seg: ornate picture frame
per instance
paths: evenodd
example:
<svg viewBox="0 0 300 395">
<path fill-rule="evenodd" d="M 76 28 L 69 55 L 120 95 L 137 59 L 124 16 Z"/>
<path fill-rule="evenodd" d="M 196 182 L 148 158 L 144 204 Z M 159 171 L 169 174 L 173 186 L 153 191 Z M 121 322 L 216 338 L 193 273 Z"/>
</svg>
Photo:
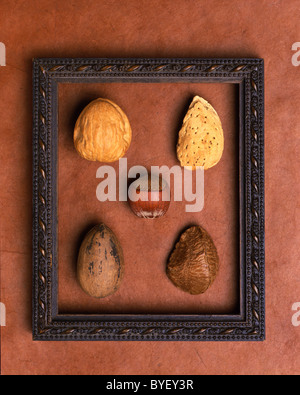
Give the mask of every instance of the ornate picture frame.
<svg viewBox="0 0 300 395">
<path fill-rule="evenodd" d="M 264 63 L 262 59 L 108 59 L 101 58 L 85 59 L 74 58 L 69 59 L 48 58 L 50 59 L 35 59 L 33 63 L 33 320 L 33 339 L 37 341 L 233 341 L 263 341 L 265 337 L 265 258 L 264 213 Z M 197 82 L 234 83 L 239 85 L 239 150 L 240 170 L 239 174 L 240 214 L 240 312 L 236 315 L 87 315 L 59 314 L 58 307 L 57 205 L 58 95 L 58 83 L 80 83 L 111 82 L 175 82 Z"/>
</svg>

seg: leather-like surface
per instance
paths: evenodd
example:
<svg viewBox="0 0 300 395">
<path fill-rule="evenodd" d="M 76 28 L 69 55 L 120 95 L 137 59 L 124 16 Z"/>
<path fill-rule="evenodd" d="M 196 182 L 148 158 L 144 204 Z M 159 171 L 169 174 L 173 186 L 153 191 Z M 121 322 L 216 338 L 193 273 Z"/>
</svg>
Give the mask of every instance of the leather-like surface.
<svg viewBox="0 0 300 395">
<path fill-rule="evenodd" d="M 237 127 L 238 110 L 236 106 L 237 93 L 235 84 L 122 84 L 64 84 L 60 86 L 59 105 L 59 177 L 58 186 L 59 202 L 58 206 L 59 258 L 59 310 L 64 313 L 70 312 L 77 313 L 173 313 L 236 313 L 239 307 L 238 284 L 238 166 Z M 133 132 L 132 143 L 126 155 L 128 169 L 139 164 L 150 170 L 151 166 L 180 166 L 176 153 L 176 143 L 186 109 L 197 92 L 212 101 L 224 120 L 223 125 L 227 145 L 221 163 L 205 173 L 205 197 L 204 210 L 199 213 L 186 213 L 187 201 L 179 202 L 172 201 L 168 212 L 163 218 L 155 220 L 142 220 L 133 214 L 127 202 L 98 202 L 96 195 L 96 189 L 101 180 L 96 178 L 97 169 L 105 164 L 97 162 L 89 162 L 81 158 L 76 151 L 72 142 L 73 128 L 73 117 L 85 102 L 86 98 L 109 97 L 123 109 L 129 118 Z M 78 243 L 89 228 L 102 221 L 113 230 L 119 239 L 123 248 L 125 261 L 125 277 L 118 293 L 109 298 L 100 301 L 87 298 L 78 286 L 76 278 L 76 260 L 78 252 Z M 206 294 L 196 297 L 178 291 L 166 276 L 166 263 L 181 233 L 192 224 L 201 224 L 211 235 L 219 251 L 221 267 L 214 289 Z M 120 174 L 118 162 L 113 164 L 118 178 Z M 171 181 L 171 189 L 176 188 Z"/>
<path fill-rule="evenodd" d="M 292 66 L 292 44 L 300 38 L 298 19 L 299 4 L 297 0 L 255 0 L 247 2 L 237 0 L 183 1 L 132 0 L 128 1 L 29 1 L 0 2 L 0 41 L 5 43 L 7 51 L 7 66 L 0 68 L 0 104 L 1 124 L 0 143 L 1 165 L 1 301 L 7 307 L 6 327 L 1 328 L 1 368 L 3 374 L 220 374 L 300 373 L 298 347 L 300 329 L 291 325 L 292 305 L 299 300 L 299 141 L 298 107 L 300 103 L 298 84 L 300 69 Z M 46 343 L 32 342 L 31 328 L 32 192 L 32 57 L 260 57 L 266 60 L 266 308 L 267 315 L 266 342 L 249 344 L 201 343 L 72 343 Z M 101 312 L 156 313 L 235 312 L 238 304 L 237 153 L 237 91 L 235 86 L 212 84 L 122 84 L 94 85 L 62 85 L 59 92 L 59 308 L 61 312 Z M 125 203 L 99 203 L 96 198 L 96 172 L 100 164 L 83 161 L 72 146 L 72 127 L 81 108 L 91 100 L 101 96 L 115 100 L 128 115 L 133 131 L 133 141 L 127 155 L 129 165 L 177 165 L 175 145 L 177 133 L 192 97 L 197 94 L 204 97 L 216 108 L 223 122 L 225 138 L 225 151 L 221 162 L 205 174 L 205 209 L 199 214 L 185 214 L 184 203 L 173 202 L 167 215 L 161 219 L 149 222 L 135 218 Z M 77 250 L 85 232 L 98 221 L 103 221 L 115 231 L 124 249 L 126 272 L 121 288 L 114 296 L 102 301 L 91 299 L 80 290 L 75 277 Z M 164 272 L 167 258 L 182 230 L 195 223 L 203 226 L 212 236 L 220 255 L 220 274 L 206 295 L 194 297 L 181 292 L 170 283 Z"/>
</svg>

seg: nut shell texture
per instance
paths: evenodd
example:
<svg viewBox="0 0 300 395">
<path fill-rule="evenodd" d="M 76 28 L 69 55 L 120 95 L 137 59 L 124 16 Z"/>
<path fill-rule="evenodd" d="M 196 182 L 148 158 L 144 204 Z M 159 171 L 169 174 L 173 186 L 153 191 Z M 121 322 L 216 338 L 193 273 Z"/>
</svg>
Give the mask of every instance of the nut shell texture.
<svg viewBox="0 0 300 395">
<path fill-rule="evenodd" d="M 113 294 L 117 291 L 121 283 L 124 273 L 124 262 L 122 249 L 118 240 L 112 231 L 104 224 L 100 224 L 92 229 L 86 236 L 80 248 L 77 267 L 77 277 L 82 289 L 89 295 L 96 298 L 103 298 Z"/>
<path fill-rule="evenodd" d="M 74 131 L 74 144 L 77 151 L 82 157 L 90 161 L 96 161 L 108 163 L 116 161 L 123 157 L 127 151 L 130 145 L 132 137 L 131 127 L 128 119 L 126 115 L 119 106 L 109 100 L 100 98 L 90 103 L 81 113 L 76 123 Z"/>
<path fill-rule="evenodd" d="M 166 214 L 170 206 L 170 188 L 168 184 L 160 174 L 160 176 L 146 175 L 139 179 L 139 186 L 136 188 L 139 193 L 139 199 L 136 201 L 131 200 L 129 195 L 128 197 L 130 207 L 134 214 L 140 218 L 147 219 L 154 219 L 162 217 Z"/>
<path fill-rule="evenodd" d="M 219 269 L 219 260 L 216 248 L 210 236 L 204 229 L 199 226 L 188 229 L 189 230 L 183 233 L 172 254 L 168 263 L 167 272 L 169 279 L 173 282 L 175 286 L 188 293 L 196 295 L 205 293 L 214 281 Z"/>
<path fill-rule="evenodd" d="M 216 165 L 221 159 L 224 149 L 224 136 L 221 121 L 216 111 L 207 101 L 197 95 L 193 100 L 184 119 L 182 127 L 179 133 L 179 137 L 177 147 L 177 155 L 182 167 L 192 167 L 194 171 L 198 167 L 202 167 L 206 170 Z"/>
</svg>

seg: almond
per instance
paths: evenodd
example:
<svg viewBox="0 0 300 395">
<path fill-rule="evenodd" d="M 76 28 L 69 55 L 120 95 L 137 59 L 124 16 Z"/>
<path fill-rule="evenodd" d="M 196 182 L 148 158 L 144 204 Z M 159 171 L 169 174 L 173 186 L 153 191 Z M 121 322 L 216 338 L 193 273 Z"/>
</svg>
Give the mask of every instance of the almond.
<svg viewBox="0 0 300 395">
<path fill-rule="evenodd" d="M 224 146 L 224 136 L 221 121 L 216 111 L 207 101 L 197 95 L 193 100 L 184 119 L 182 127 L 179 133 L 179 137 L 177 147 L 177 155 L 182 167 L 191 167 L 194 170 L 201 166 L 206 170 L 213 167 L 220 161 L 223 154 Z"/>
</svg>

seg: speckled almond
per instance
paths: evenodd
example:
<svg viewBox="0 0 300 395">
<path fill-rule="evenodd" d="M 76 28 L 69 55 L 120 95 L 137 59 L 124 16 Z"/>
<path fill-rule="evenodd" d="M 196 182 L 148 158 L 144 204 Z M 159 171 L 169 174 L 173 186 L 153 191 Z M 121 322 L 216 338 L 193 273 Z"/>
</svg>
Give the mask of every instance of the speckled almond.
<svg viewBox="0 0 300 395">
<path fill-rule="evenodd" d="M 202 167 L 206 170 L 216 165 L 221 159 L 224 148 L 224 136 L 221 121 L 216 111 L 207 101 L 197 95 L 193 100 L 184 119 L 182 127 L 179 133 L 179 137 L 177 147 L 177 155 L 182 167 L 192 167 L 194 171 L 198 167 Z"/>
</svg>

